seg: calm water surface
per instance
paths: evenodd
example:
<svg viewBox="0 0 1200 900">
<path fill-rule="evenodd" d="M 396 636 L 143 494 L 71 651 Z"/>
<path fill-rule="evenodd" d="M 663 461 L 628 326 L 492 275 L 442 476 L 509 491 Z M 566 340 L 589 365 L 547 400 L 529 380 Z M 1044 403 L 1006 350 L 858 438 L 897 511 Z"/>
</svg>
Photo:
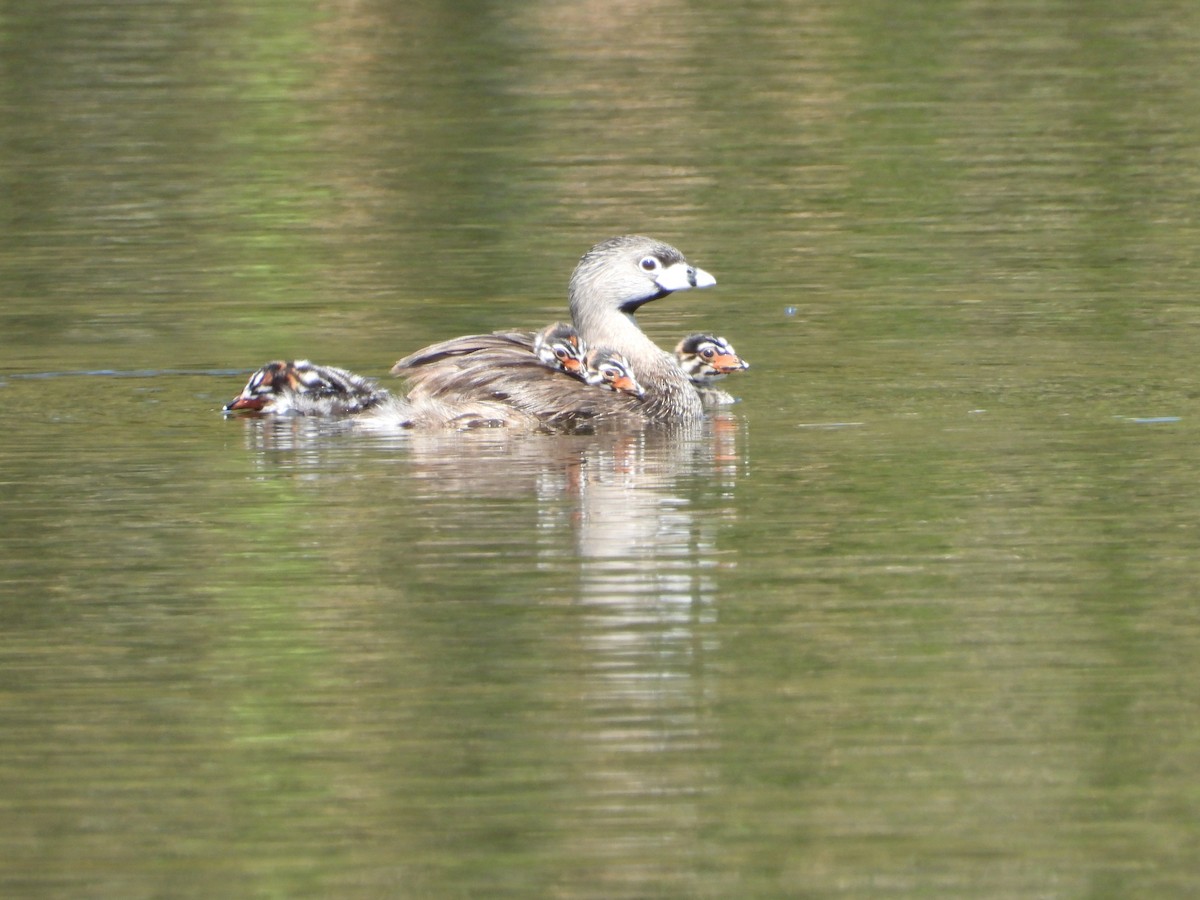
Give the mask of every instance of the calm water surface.
<svg viewBox="0 0 1200 900">
<path fill-rule="evenodd" d="M 17 4 L 0 18 L 0 384 L 7 434 L 0 455 L 0 894 L 17 897 L 779 897 L 1185 897 L 1200 891 L 1200 664 L 1196 249 L 1200 244 L 1200 7 L 1185 2 L 851 3 L 306 3 L 250 8 L 181 2 Z M 469 331 L 538 326 L 564 314 L 565 282 L 578 255 L 598 239 L 634 230 L 672 240 L 721 283 L 647 307 L 642 326 L 664 345 L 697 328 L 725 334 L 754 366 L 727 384 L 743 400 L 699 427 L 563 437 L 372 433 L 333 422 L 222 418 L 218 409 L 266 359 L 305 356 L 376 375 L 422 343 Z"/>
</svg>

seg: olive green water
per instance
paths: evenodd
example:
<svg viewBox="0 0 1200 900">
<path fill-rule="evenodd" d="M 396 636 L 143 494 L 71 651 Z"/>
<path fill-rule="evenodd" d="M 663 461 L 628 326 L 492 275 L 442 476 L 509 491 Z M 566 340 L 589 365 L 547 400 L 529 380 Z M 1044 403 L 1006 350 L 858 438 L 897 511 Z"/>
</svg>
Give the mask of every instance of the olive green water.
<svg viewBox="0 0 1200 900">
<path fill-rule="evenodd" d="M 212 4 L 13 2 L 0 11 L 0 616 L 0 895 L 16 897 L 1192 897 L 1200 890 L 1200 494 L 1197 490 L 1200 224 L 1200 6 L 1186 2 L 641 2 Z M 671 240 L 720 282 L 646 307 L 642 325 L 664 345 L 697 328 L 725 334 L 754 366 L 727 383 L 744 400 L 695 432 L 571 436 L 369 434 L 315 421 L 223 420 L 218 408 L 264 360 L 305 356 L 375 375 L 421 344 L 473 330 L 537 326 L 562 316 L 567 275 L 593 241 L 630 230 Z"/>
</svg>

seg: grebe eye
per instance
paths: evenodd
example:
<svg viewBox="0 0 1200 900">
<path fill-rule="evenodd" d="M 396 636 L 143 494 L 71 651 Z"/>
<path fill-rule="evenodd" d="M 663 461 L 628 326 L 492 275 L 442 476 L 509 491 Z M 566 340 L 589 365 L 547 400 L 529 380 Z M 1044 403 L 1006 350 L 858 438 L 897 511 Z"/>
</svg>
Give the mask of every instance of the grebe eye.
<svg viewBox="0 0 1200 900">
<path fill-rule="evenodd" d="M 652 256 L 644 257 L 640 262 L 640 265 L 643 270 L 647 272 L 651 272 L 655 271 L 660 267 L 660 263 L 658 259 Z"/>
<path fill-rule="evenodd" d="M 566 349 L 561 347 L 556 347 L 554 351 L 556 358 L 562 360 L 568 358 L 570 354 Z"/>
<path fill-rule="evenodd" d="M 706 347 L 700 350 L 700 355 L 705 359 L 711 360 L 716 354 L 715 348 L 710 347 Z"/>
</svg>

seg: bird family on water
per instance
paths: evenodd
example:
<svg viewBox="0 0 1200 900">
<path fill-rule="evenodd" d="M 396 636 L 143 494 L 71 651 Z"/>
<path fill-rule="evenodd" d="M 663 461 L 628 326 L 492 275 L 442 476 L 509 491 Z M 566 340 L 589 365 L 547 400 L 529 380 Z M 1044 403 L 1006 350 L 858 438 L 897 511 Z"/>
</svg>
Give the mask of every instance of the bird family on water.
<svg viewBox="0 0 1200 900">
<path fill-rule="evenodd" d="M 677 248 L 645 236 L 629 235 L 603 241 L 584 254 L 571 277 L 568 294 L 571 323 L 555 322 L 536 333 L 505 331 L 459 337 L 428 346 L 398 361 L 391 371 L 408 379 L 408 394 L 396 397 L 372 380 L 345 370 L 303 360 L 270 362 L 254 373 L 240 394 L 223 407 L 227 411 L 360 417 L 378 424 L 412 427 L 470 428 L 488 426 L 568 430 L 602 420 L 623 418 L 646 422 L 674 422 L 702 417 L 705 406 L 735 402 L 712 381 L 748 367 L 725 338 L 701 333 L 688 335 L 668 355 L 638 328 L 633 314 L 644 304 L 682 290 L 714 286 L 713 276 L 689 263 Z"/>
</svg>

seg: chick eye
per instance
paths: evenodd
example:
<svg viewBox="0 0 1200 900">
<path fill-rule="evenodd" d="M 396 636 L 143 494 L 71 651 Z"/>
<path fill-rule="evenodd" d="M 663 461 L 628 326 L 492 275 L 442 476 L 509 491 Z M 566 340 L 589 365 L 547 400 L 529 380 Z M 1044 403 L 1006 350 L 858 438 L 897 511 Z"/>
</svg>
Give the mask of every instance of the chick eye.
<svg viewBox="0 0 1200 900">
<path fill-rule="evenodd" d="M 660 263 L 658 259 L 652 256 L 644 257 L 640 262 L 640 267 L 647 272 L 654 272 L 660 268 Z"/>
<path fill-rule="evenodd" d="M 716 354 L 715 349 L 710 347 L 706 347 L 700 350 L 700 354 L 704 359 L 709 360 L 713 358 Z"/>
<path fill-rule="evenodd" d="M 566 349 L 561 347 L 559 348 L 555 348 L 554 352 L 557 359 L 563 360 L 568 358 L 570 354 Z"/>
</svg>

